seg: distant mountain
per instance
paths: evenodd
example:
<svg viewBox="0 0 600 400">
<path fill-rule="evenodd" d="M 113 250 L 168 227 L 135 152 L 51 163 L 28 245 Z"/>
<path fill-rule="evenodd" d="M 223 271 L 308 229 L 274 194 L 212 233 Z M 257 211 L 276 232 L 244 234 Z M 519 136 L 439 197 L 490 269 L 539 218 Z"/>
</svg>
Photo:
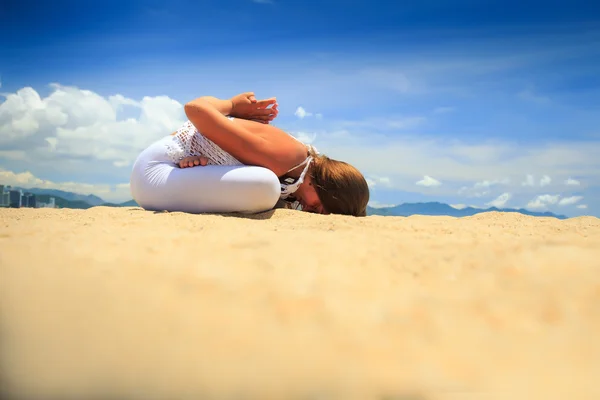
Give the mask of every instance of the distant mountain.
<svg viewBox="0 0 600 400">
<path fill-rule="evenodd" d="M 102 206 L 113 207 L 139 207 L 139 205 L 133 200 L 129 200 L 129 201 L 121 203 L 107 203 L 101 204 Z"/>
<path fill-rule="evenodd" d="M 493 207 L 486 209 L 481 209 L 470 207 L 462 209 L 457 209 L 447 204 L 436 202 L 428 202 L 424 203 L 406 203 L 391 207 L 377 208 L 367 207 L 367 215 L 396 216 L 427 215 L 432 216 L 444 216 L 463 217 L 491 211 L 520 213 L 526 215 L 541 217 L 552 217 L 560 219 L 568 219 L 563 215 L 559 215 L 549 212 L 536 212 L 523 209 L 500 209 Z"/>
<path fill-rule="evenodd" d="M 20 189 L 24 192 L 28 192 L 36 195 L 48 195 L 52 197 L 59 197 L 65 200 L 72 201 L 82 201 L 86 203 L 91 206 L 98 206 L 107 202 L 97 196 L 93 195 L 85 195 L 59 190 L 53 189 L 25 188 L 14 188 L 16 189 Z"/>
<path fill-rule="evenodd" d="M 510 212 L 539 217 L 551 217 L 561 219 L 566 219 L 569 217 L 563 215 L 559 215 L 549 212 L 536 212 L 523 209 L 501 209 L 494 207 L 483 209 L 468 207 L 461 209 L 457 209 L 447 204 L 438 202 L 426 202 L 424 203 L 406 203 L 391 207 L 377 208 L 371 207 L 367 207 L 367 215 L 396 216 L 426 215 L 433 216 L 445 216 L 462 217 L 475 215 L 481 213 L 494 211 L 503 212 Z M 109 203 L 94 195 L 84 195 L 53 189 L 41 189 L 33 188 L 29 189 L 19 188 L 15 188 L 35 194 L 39 202 L 49 202 L 49 197 L 54 197 L 56 205 L 61 208 L 87 209 L 96 206 L 121 207 L 140 207 L 133 199 L 122 203 Z"/>
<path fill-rule="evenodd" d="M 139 207 L 138 203 L 134 200 L 128 200 L 130 201 L 124 202 L 119 204 L 119 206 L 124 207 Z"/>
<path fill-rule="evenodd" d="M 36 201 L 45 203 L 49 203 L 50 196 L 55 199 L 55 203 L 58 208 L 83 209 L 87 209 L 93 206 L 82 200 L 68 200 L 58 196 L 46 194 L 36 194 Z"/>
</svg>

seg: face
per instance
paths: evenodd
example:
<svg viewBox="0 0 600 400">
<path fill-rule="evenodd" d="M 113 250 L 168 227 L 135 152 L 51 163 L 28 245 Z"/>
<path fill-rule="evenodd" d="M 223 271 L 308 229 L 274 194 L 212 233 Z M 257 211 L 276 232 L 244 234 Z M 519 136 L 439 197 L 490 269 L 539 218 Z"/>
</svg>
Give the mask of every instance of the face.
<svg viewBox="0 0 600 400">
<path fill-rule="evenodd" d="M 296 192 L 296 198 L 302 207 L 302 211 L 321 214 L 328 214 L 325 210 L 311 182 L 308 176 Z"/>
</svg>

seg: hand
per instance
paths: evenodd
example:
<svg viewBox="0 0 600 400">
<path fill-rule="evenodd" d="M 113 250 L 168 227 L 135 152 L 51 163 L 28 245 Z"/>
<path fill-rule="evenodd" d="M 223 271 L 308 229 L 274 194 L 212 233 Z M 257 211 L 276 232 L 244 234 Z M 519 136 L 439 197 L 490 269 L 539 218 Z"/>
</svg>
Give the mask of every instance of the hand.
<svg viewBox="0 0 600 400">
<path fill-rule="evenodd" d="M 237 118 L 246 119 L 268 124 L 271 121 L 278 115 L 278 106 L 276 98 L 272 98 L 263 100 L 256 100 L 253 92 L 246 92 L 231 98 L 232 106 L 230 115 Z"/>
<path fill-rule="evenodd" d="M 208 162 L 208 158 L 201 156 L 190 156 L 184 158 L 180 160 L 179 164 L 180 168 L 184 168 L 198 166 L 206 166 Z"/>
</svg>

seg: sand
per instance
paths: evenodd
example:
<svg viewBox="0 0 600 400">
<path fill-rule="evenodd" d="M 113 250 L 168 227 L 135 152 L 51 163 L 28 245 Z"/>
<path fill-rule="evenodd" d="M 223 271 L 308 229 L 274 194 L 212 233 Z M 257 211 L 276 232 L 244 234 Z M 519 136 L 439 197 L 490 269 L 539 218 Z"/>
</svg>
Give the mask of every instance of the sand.
<svg viewBox="0 0 600 400">
<path fill-rule="evenodd" d="M 414 399 L 600 399 L 600 219 L 589 217 L 561 220 L 506 213 L 489 213 L 463 218 L 413 216 L 360 218 L 312 215 L 286 209 L 250 217 L 148 212 L 140 209 L 96 207 L 88 210 L 48 209 L 0 209 L 0 383 L 1 399 Z"/>
</svg>

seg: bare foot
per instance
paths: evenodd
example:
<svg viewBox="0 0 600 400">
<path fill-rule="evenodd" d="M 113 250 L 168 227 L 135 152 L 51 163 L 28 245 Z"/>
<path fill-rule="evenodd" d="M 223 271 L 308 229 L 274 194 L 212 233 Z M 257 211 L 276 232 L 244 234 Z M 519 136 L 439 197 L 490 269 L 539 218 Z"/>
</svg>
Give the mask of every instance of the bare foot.
<svg viewBox="0 0 600 400">
<path fill-rule="evenodd" d="M 208 158 L 201 156 L 189 156 L 191 157 L 186 157 L 181 160 L 180 160 L 179 164 L 180 168 L 185 168 L 197 166 L 206 166 L 208 162 Z"/>
</svg>

